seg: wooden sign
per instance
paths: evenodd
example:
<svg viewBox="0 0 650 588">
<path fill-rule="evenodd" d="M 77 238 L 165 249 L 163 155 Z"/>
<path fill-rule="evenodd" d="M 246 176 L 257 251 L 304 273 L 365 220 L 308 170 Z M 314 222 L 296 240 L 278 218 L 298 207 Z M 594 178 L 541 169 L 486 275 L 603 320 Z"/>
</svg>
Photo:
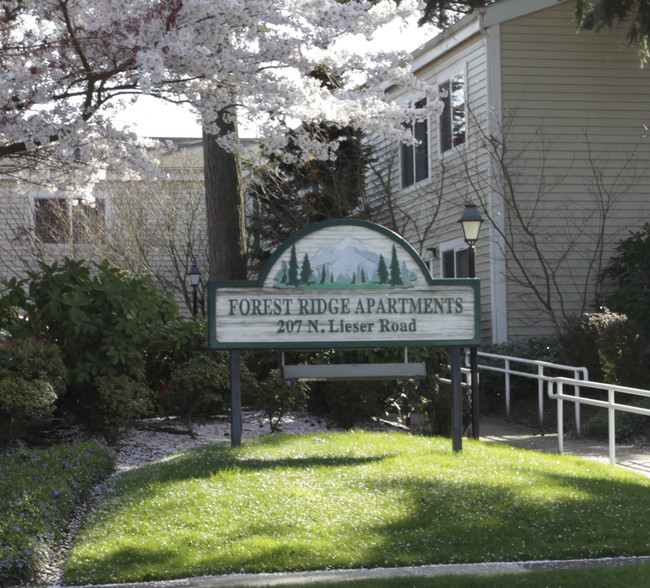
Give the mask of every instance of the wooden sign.
<svg viewBox="0 0 650 588">
<path fill-rule="evenodd" d="M 408 345 L 451 346 L 480 344 L 480 302 L 479 281 L 475 279 L 432 279 L 424 261 L 400 236 L 382 226 L 364 221 L 346 219 L 319 223 L 297 233 L 277 249 L 256 281 L 210 281 L 209 289 L 210 347 L 222 349 L 280 348 L 286 349 L 403 346 Z"/>
</svg>

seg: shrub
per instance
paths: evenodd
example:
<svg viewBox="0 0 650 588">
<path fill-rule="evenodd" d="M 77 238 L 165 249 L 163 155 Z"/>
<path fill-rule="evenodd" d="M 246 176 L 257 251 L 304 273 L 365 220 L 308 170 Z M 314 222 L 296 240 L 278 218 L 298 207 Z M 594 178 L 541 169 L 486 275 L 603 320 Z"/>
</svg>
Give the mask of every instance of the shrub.
<svg viewBox="0 0 650 588">
<path fill-rule="evenodd" d="M 265 378 L 258 382 L 255 389 L 255 407 L 264 412 L 269 421 L 272 433 L 278 431 L 281 419 L 292 411 L 301 410 L 307 406 L 307 393 L 309 386 L 303 382 L 291 382 L 284 379 L 279 369 L 271 369 Z"/>
<path fill-rule="evenodd" d="M 434 347 L 408 347 L 409 362 L 425 362 L 427 367 L 427 377 L 421 381 L 402 379 L 338 381 L 318 383 L 312 386 L 310 405 L 315 406 L 339 426 L 349 428 L 360 422 L 375 417 L 381 417 L 389 413 L 397 413 L 405 420 L 414 412 L 424 413 L 430 420 L 443 409 L 437 404 L 446 402 L 438 393 L 438 375 L 444 372 L 448 363 L 448 353 L 446 349 Z M 386 348 L 378 349 L 334 351 L 322 352 L 311 358 L 300 358 L 304 361 L 334 364 L 341 363 L 363 363 L 368 364 L 384 362 L 397 363 L 404 361 L 404 348 Z"/>
<path fill-rule="evenodd" d="M 561 352 L 564 361 L 568 364 L 587 368 L 589 373 L 589 379 L 593 381 L 602 381 L 603 377 L 599 359 L 595 337 L 595 332 L 589 329 L 583 323 L 586 317 L 572 317 L 567 320 L 559 337 Z"/>
<path fill-rule="evenodd" d="M 119 376 L 102 376 L 95 378 L 94 383 L 97 391 L 96 395 L 89 404 L 89 420 L 92 430 L 103 435 L 107 443 L 114 444 L 126 435 L 128 431 L 134 427 L 136 419 L 144 416 L 151 411 L 151 392 L 146 386 L 124 375 Z"/>
<path fill-rule="evenodd" d="M 338 427 L 350 428 L 359 423 L 373 417 L 382 416 L 386 413 L 391 395 L 391 390 L 378 381 L 357 380 L 359 381 L 335 381 L 329 382 L 325 385 L 328 412 L 328 416 Z"/>
<path fill-rule="evenodd" d="M 650 379 L 647 366 L 646 339 L 633 322 L 623 314 L 612 312 L 604 307 L 600 313 L 585 314 L 580 321 L 573 321 L 562 335 L 563 348 L 567 356 L 582 359 L 589 372 L 591 380 L 632 387 L 648 388 Z M 650 429 L 649 421 L 646 417 L 625 413 L 618 413 L 616 417 L 616 438 L 620 441 L 628 440 L 639 434 L 647 434 Z M 585 435 L 605 439 L 608 433 L 607 418 L 604 410 L 585 423 Z"/>
<path fill-rule="evenodd" d="M 625 314 L 633 321 L 637 323 L 646 340 L 650 340 L 650 223 L 646 222 L 640 230 L 632 233 L 630 237 L 619 242 L 612 257 L 600 276 L 604 288 L 610 292 L 603 297 L 604 305 L 616 312 Z"/>
<path fill-rule="evenodd" d="M 89 408 L 96 391 L 94 384 L 96 377 L 126 375 L 137 381 L 144 381 L 146 355 L 150 346 L 162 336 L 166 325 L 178 319 L 178 309 L 173 300 L 158 294 L 149 278 L 134 278 L 115 268 L 110 267 L 107 261 L 96 265 L 65 258 L 62 263 L 40 264 L 38 271 L 28 272 L 28 280 L 4 282 L 5 294 L 2 300 L 4 327 L 13 335 L 35 336 L 57 344 L 60 348 L 68 376 L 67 408 L 86 421 L 93 413 Z M 30 320 L 6 320 L 11 308 L 23 308 Z"/>
<path fill-rule="evenodd" d="M 615 441 L 618 443 L 634 443 L 639 436 L 644 444 L 647 440 L 649 434 L 650 436 L 650 417 L 643 415 L 617 411 L 615 423 Z M 586 437 L 604 440 L 608 439 L 609 429 L 609 420 L 605 409 L 601 409 L 599 413 L 590 419 L 585 423 L 584 432 Z M 631 401 L 631 403 L 646 409 L 650 408 L 650 403 L 647 399 Z"/>
<path fill-rule="evenodd" d="M 282 418 L 292 411 L 304 409 L 307 405 L 309 386 L 302 382 L 291 382 L 284 379 L 281 372 L 279 355 L 271 351 L 247 354 L 242 360 L 242 400 L 245 404 L 263 412 L 267 416 L 272 431 L 277 431 Z"/>
<path fill-rule="evenodd" d="M 154 390 L 160 389 L 167 390 L 173 372 L 181 366 L 189 362 L 196 356 L 205 352 L 206 344 L 208 337 L 206 321 L 199 317 L 188 319 L 175 320 L 166 324 L 160 336 L 155 340 L 151 341 L 147 351 L 146 363 L 147 381 L 150 387 Z M 164 412 L 167 408 L 165 398 L 161 396 L 159 408 Z"/>
<path fill-rule="evenodd" d="M 217 413 L 223 410 L 224 399 L 230 388 L 230 374 L 226 352 L 219 353 L 205 353 L 199 354 L 175 369 L 171 374 L 167 403 L 169 411 L 180 416 L 191 435 L 195 437 L 191 422 L 198 414 Z"/>
<path fill-rule="evenodd" d="M 65 369 L 58 346 L 51 344 L 47 344 L 34 338 L 10 339 L 0 342 L 0 378 L 11 375 L 27 380 L 41 380 L 49 382 L 52 386 L 57 396 L 61 396 L 65 391 Z"/>
<path fill-rule="evenodd" d="M 0 468 L 0 568 L 0 585 L 10 585 L 29 580 L 47 561 L 50 550 L 62 539 L 74 508 L 82 497 L 112 471 L 115 463 L 114 451 L 95 443 L 83 443 L 74 446 L 62 445 L 39 451 L 32 450 L 20 452 L 3 459 Z"/>
<path fill-rule="evenodd" d="M 588 315 L 586 328 L 593 333 L 596 342 L 599 362 L 604 381 L 608 383 L 636 387 L 643 387 L 648 383 L 647 370 L 645 362 L 647 343 L 645 338 L 633 323 L 629 321 L 626 315 L 610 312 L 604 308 L 604 312 Z"/>
<path fill-rule="evenodd" d="M 646 365 L 646 339 L 633 322 L 628 320 L 626 315 L 612 312 L 604 307 L 601 312 L 585 314 L 579 322 L 573 321 L 567 326 L 561 337 L 563 353 L 570 362 L 582 360 L 582 364 L 589 369 L 590 379 L 615 384 L 634 387 L 643 387 L 648 385 L 648 373 Z"/>
<path fill-rule="evenodd" d="M 51 416 L 54 409 L 57 396 L 52 385 L 48 382 L 41 380 L 26 380 L 22 378 L 13 376 L 6 376 L 0 380 L 0 446 L 5 452 L 9 444 L 19 438 L 31 422 Z"/>
</svg>

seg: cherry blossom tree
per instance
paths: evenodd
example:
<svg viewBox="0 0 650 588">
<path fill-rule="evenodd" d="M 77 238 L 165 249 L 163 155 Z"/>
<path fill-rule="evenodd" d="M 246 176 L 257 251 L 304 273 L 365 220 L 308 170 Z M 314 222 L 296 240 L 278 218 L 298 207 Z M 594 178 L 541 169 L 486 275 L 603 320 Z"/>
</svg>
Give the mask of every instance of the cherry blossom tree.
<svg viewBox="0 0 650 588">
<path fill-rule="evenodd" d="M 2 0 L 0 11 L 0 173 L 24 180 L 46 182 L 89 190 L 94 180 L 107 171 L 151 173 L 137 157 L 134 137 L 113 127 L 114 112 L 139 93 L 193 106 L 204 129 L 206 192 L 212 277 L 243 278 L 244 222 L 236 117 L 245 116 L 257 123 L 268 149 L 280 148 L 286 141 L 288 127 L 319 122 L 368 130 L 402 140 L 410 140 L 407 123 L 441 110 L 436 90 L 410 75 L 407 54 L 395 52 L 366 53 L 364 43 L 380 25 L 408 16 L 419 7 L 415 0 L 340 3 L 336 0 L 91 0 Z M 429 97 L 425 109 L 386 101 L 383 91 L 386 85 L 400 84 Z M 321 159 L 336 150 L 337 144 L 314 140 L 309 133 L 294 132 L 292 138 L 308 153 Z M 335 88 L 310 74 L 318 67 L 336 81 Z M 361 41 L 353 47 L 341 40 L 356 34 Z M 81 181 L 73 185 L 70 172 L 76 172 Z"/>
</svg>

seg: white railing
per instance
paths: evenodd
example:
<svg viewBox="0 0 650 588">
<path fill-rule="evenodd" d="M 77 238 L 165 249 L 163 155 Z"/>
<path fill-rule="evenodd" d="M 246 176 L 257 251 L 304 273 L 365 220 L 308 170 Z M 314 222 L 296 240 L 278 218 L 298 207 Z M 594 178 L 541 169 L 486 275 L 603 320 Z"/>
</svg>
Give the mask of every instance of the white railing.
<svg viewBox="0 0 650 588">
<path fill-rule="evenodd" d="M 461 387 L 467 388 L 471 387 L 471 371 L 469 368 L 465 368 L 461 367 Z M 444 383 L 448 385 L 452 385 L 451 377 L 449 378 L 445 378 L 439 377 L 437 381 Z M 447 366 L 448 369 L 451 370 L 451 366 Z M 463 375 L 464 377 L 464 381 L 462 381 Z"/>
<path fill-rule="evenodd" d="M 563 433 L 563 400 L 574 402 L 576 406 L 583 404 L 600 407 L 608 408 L 608 436 L 609 460 L 611 465 L 615 465 L 615 410 L 643 415 L 650 416 L 650 409 L 624 404 L 616 403 L 616 394 L 626 394 L 650 398 L 650 391 L 640 389 L 575 379 L 557 377 L 555 378 L 545 378 L 548 382 L 548 397 L 557 400 L 558 452 L 563 453 L 564 444 Z M 564 384 L 568 385 L 607 391 L 607 400 L 600 400 L 567 394 L 563 392 Z M 557 392 L 553 391 L 554 386 L 557 386 Z"/>
<path fill-rule="evenodd" d="M 477 368 L 505 374 L 505 393 L 506 415 L 510 417 L 510 406 L 511 392 L 510 379 L 511 375 L 537 379 L 538 383 L 538 412 L 539 426 L 543 429 L 544 407 L 544 384 L 550 377 L 545 370 L 564 371 L 574 375 L 575 396 L 580 398 L 580 386 L 579 382 L 588 380 L 588 370 L 584 367 L 577 367 L 537 360 L 533 360 L 478 351 L 477 356 L 504 361 L 504 367 L 493 366 L 479 363 Z M 513 363 L 536 366 L 538 372 L 534 373 L 516 370 L 511 367 Z M 576 432 L 579 437 L 581 433 L 580 414 L 580 403 L 575 403 Z M 465 363 L 469 367 L 469 349 L 465 354 Z"/>
</svg>

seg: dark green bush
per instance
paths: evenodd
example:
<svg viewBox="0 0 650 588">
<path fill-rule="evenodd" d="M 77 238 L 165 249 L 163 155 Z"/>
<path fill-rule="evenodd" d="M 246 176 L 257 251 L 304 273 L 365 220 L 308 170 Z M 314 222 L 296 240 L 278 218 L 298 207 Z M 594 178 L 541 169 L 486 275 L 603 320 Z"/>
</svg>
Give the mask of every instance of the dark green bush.
<svg viewBox="0 0 650 588">
<path fill-rule="evenodd" d="M 57 396 L 51 384 L 43 380 L 28 380 L 10 375 L 0 379 L 0 448 L 4 452 L 10 444 L 21 436 L 31 422 L 51 416 L 54 410 Z"/>
<path fill-rule="evenodd" d="M 644 335 L 646 340 L 650 340 L 650 223 L 646 222 L 640 230 L 632 233 L 630 237 L 619 242 L 612 257 L 600 276 L 603 287 L 606 293 L 603 298 L 603 304 L 615 312 L 627 315 L 631 321 L 636 322 L 640 330 Z"/>
<path fill-rule="evenodd" d="M 574 321 L 567 326 L 561 337 L 563 355 L 570 361 L 577 362 L 581 360 L 583 365 L 589 369 L 589 376 L 591 380 L 633 387 L 646 387 L 650 384 L 646 362 L 647 341 L 636 325 L 623 314 L 612 312 L 604 307 L 601 312 L 585 314 L 580 321 Z"/>
<path fill-rule="evenodd" d="M 645 443 L 650 433 L 650 417 L 642 415 L 619 411 L 616 413 L 615 428 L 615 439 L 617 443 L 635 443 L 639 437 Z M 607 440 L 609 432 L 609 422 L 606 410 L 602 409 L 599 413 L 586 421 L 584 431 L 586 437 Z M 650 403 L 647 399 L 637 400 L 628 401 L 632 404 L 648 409 L 650 408 Z"/>
<path fill-rule="evenodd" d="M 0 585 L 10 585 L 29 580 L 46 563 L 51 549 L 62 539 L 74 508 L 78 505 L 78 501 L 114 469 L 115 455 L 113 451 L 95 443 L 84 443 L 73 446 L 61 445 L 45 450 L 30 450 L 17 453 L 3 459 L 0 464 Z"/>
<path fill-rule="evenodd" d="M 599 359 L 596 340 L 594 332 L 586 327 L 584 323 L 586 317 L 571 317 L 564 326 L 559 338 L 561 353 L 565 363 L 571 365 L 586 367 L 588 371 L 590 380 L 595 381 L 604 381 Z"/>
<path fill-rule="evenodd" d="M 360 380 L 356 381 L 337 381 L 327 382 L 325 387 L 327 403 L 327 416 L 338 426 L 344 428 L 351 428 L 355 425 L 374 417 L 384 416 L 387 411 L 393 391 L 381 381 L 369 381 Z"/>
<path fill-rule="evenodd" d="M 309 405 L 316 408 L 339 426 L 348 428 L 373 417 L 382 417 L 389 413 L 398 413 L 405 421 L 412 412 L 421 412 L 431 419 L 442 411 L 442 405 L 446 402 L 438 393 L 437 377 L 446 371 L 448 360 L 448 350 L 436 347 L 409 347 L 407 359 L 411 362 L 425 362 L 427 366 L 427 378 L 421 381 L 402 379 L 319 382 L 310 386 L 312 390 Z M 399 363 L 404 361 L 404 348 L 384 348 L 382 349 L 350 350 L 332 350 L 297 359 L 309 363 L 345 364 Z"/>
<path fill-rule="evenodd" d="M 307 397 L 308 385 L 303 382 L 291 382 L 284 379 L 280 369 L 272 369 L 264 378 L 256 382 L 254 394 L 256 408 L 264 412 L 269 421 L 271 431 L 278 431 L 281 419 L 292 411 L 303 410 L 307 404 Z"/>
<path fill-rule="evenodd" d="M 598 356 L 604 382 L 633 387 L 645 387 L 648 383 L 648 374 L 646 364 L 646 357 L 647 341 L 635 324 L 628 320 L 626 315 L 606 311 L 587 316 L 587 329 L 594 334 L 597 346 Z"/>
<path fill-rule="evenodd" d="M 279 355 L 272 351 L 245 354 L 242 364 L 242 400 L 246 405 L 262 411 L 268 419 L 272 431 L 277 431 L 282 418 L 292 411 L 303 410 L 307 405 L 307 394 L 309 387 L 306 383 L 290 382 L 284 379 L 281 371 Z"/>
<path fill-rule="evenodd" d="M 647 365 L 647 341 L 636 325 L 623 314 L 612 312 L 604 307 L 601 312 L 585 314 L 580 321 L 573 321 L 565 330 L 561 338 L 564 352 L 569 359 L 582 360 L 584 365 L 588 367 L 590 380 L 603 382 L 631 387 L 646 388 L 650 387 L 650 376 Z M 645 435 L 650 431 L 650 420 L 643 416 L 619 412 L 616 416 L 616 438 L 620 441 L 629 440 L 640 434 Z M 607 416 L 604 408 L 585 423 L 585 434 L 590 437 L 607 438 L 608 433 Z M 624 402 L 638 402 L 637 398 L 630 398 Z"/>
<path fill-rule="evenodd" d="M 66 409 L 86 421 L 94 415 L 91 404 L 96 393 L 95 380 L 98 376 L 116 376 L 125 375 L 137 381 L 144 381 L 148 349 L 164 335 L 165 326 L 178 319 L 178 309 L 172 299 L 158 294 L 149 278 L 131 278 L 120 270 L 112 267 L 105 260 L 100 265 L 65 259 L 60 264 L 56 262 L 51 265 L 41 263 L 38 271 L 29 272 L 26 280 L 4 282 L 4 296 L 0 301 L 2 326 L 13 336 L 33 336 L 59 345 L 67 372 L 68 393 L 64 396 Z M 25 311 L 29 320 L 18 320 L 16 315 L 11 319 L 11 310 L 20 308 Z"/>
<path fill-rule="evenodd" d="M 122 376 L 102 376 L 95 378 L 94 382 L 96 393 L 89 405 L 89 420 L 92 430 L 102 435 L 108 444 L 114 444 L 126 435 L 128 431 L 134 427 L 136 419 L 146 416 L 152 411 L 151 394 L 149 388 L 123 374 Z"/>
<path fill-rule="evenodd" d="M 8 339 L 0 342 L 0 378 L 11 375 L 27 380 L 44 380 L 51 384 L 57 396 L 61 396 L 65 391 L 65 369 L 58 346 L 53 344 L 47 344 L 34 338 L 25 338 L 21 339 Z"/>
<path fill-rule="evenodd" d="M 191 319 L 177 320 L 167 323 L 159 338 L 151 341 L 147 351 L 147 381 L 152 390 L 161 390 L 161 394 L 159 400 L 161 412 L 165 412 L 167 408 L 165 394 L 173 372 L 180 366 L 187 363 L 198 354 L 205 354 L 208 340 L 207 323 L 200 316 Z"/>
<path fill-rule="evenodd" d="M 197 415 L 205 416 L 223 411 L 224 400 L 230 389 L 230 371 L 227 352 L 199 353 L 175 369 L 171 375 L 167 399 L 167 405 L 169 412 L 179 415 L 193 436 L 192 421 Z M 242 379 L 248 377 L 242 373 Z"/>
</svg>

